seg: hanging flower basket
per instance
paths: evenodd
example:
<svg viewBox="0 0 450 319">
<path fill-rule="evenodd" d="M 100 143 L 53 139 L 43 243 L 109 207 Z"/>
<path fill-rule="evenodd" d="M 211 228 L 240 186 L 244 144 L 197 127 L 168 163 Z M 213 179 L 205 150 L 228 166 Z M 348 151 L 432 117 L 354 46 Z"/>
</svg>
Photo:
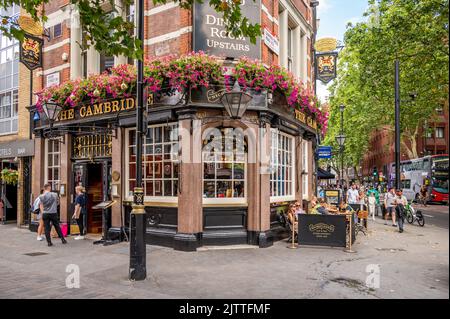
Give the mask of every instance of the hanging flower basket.
<svg viewBox="0 0 450 319">
<path fill-rule="evenodd" d="M 252 60 L 244 57 L 239 60 L 235 67 L 229 70 L 220 63 L 218 58 L 201 52 L 194 52 L 178 57 L 173 55 L 144 61 L 144 82 L 150 92 L 156 95 L 156 99 L 170 99 L 171 104 L 180 100 L 180 95 L 189 90 L 204 91 L 209 88 L 219 85 L 231 90 L 235 81 L 240 84 L 242 90 L 252 92 L 253 95 L 274 93 L 278 92 L 282 94 L 290 107 L 306 113 L 317 121 L 319 127 L 324 134 L 327 127 L 328 114 L 320 110 L 320 104 L 313 92 L 290 72 L 284 68 L 276 65 L 266 66 L 257 60 Z M 137 75 L 135 65 L 120 65 L 112 68 L 110 73 L 91 75 L 85 79 L 74 80 L 46 88 L 36 93 L 38 98 L 36 105 L 38 110 L 42 110 L 42 106 L 49 101 L 55 102 L 65 108 L 74 107 L 85 101 L 94 102 L 110 98 L 129 97 L 135 92 Z"/>
<path fill-rule="evenodd" d="M 1 171 L 1 179 L 4 183 L 12 185 L 17 185 L 19 176 L 19 174 L 17 170 L 9 169 L 10 168 L 6 168 Z"/>
</svg>

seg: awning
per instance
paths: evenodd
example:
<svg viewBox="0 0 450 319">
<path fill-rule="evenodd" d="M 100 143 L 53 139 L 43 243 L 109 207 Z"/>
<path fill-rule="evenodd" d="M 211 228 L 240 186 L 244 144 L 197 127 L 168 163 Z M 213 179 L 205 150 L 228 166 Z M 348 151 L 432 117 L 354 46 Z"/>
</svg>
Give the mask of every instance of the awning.
<svg viewBox="0 0 450 319">
<path fill-rule="evenodd" d="M 335 175 L 323 169 L 322 170 L 319 166 L 318 171 L 318 179 L 334 179 L 335 177 Z"/>
</svg>

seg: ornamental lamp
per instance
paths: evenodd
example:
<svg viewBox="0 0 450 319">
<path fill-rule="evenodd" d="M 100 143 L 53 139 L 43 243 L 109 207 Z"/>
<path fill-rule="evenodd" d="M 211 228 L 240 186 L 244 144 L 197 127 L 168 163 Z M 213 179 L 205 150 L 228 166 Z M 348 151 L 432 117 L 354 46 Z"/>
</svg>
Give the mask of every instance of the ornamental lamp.
<svg viewBox="0 0 450 319">
<path fill-rule="evenodd" d="M 236 81 L 233 87 L 232 91 L 223 93 L 222 98 L 221 96 L 221 101 L 230 117 L 233 119 L 241 119 L 246 110 L 248 105 L 252 99 L 251 95 L 242 91 L 241 90 L 238 81 Z"/>
<path fill-rule="evenodd" d="M 336 140 L 338 144 L 338 145 L 342 147 L 345 143 L 346 136 L 343 134 L 338 135 L 336 136 Z"/>
<path fill-rule="evenodd" d="M 43 110 L 46 116 L 50 126 L 56 121 L 61 110 L 61 106 L 55 103 L 49 102 L 48 102 L 43 105 Z"/>
</svg>

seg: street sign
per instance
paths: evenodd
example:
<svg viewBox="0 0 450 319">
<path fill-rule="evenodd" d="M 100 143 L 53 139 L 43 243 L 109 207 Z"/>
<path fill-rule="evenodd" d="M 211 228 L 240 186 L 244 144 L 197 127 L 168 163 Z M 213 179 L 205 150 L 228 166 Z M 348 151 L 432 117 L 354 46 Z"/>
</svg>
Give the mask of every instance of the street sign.
<svg viewBox="0 0 450 319">
<path fill-rule="evenodd" d="M 332 147 L 330 146 L 319 146 L 317 150 L 319 160 L 320 159 L 328 159 L 332 158 Z"/>
</svg>

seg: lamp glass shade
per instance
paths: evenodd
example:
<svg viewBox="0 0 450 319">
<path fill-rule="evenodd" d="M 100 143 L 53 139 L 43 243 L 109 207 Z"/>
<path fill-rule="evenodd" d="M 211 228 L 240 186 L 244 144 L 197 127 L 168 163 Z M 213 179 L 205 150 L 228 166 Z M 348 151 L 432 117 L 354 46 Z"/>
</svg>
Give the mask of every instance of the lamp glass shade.
<svg viewBox="0 0 450 319">
<path fill-rule="evenodd" d="M 340 112 L 344 112 L 345 106 L 346 105 L 342 104 L 340 106 Z"/>
<path fill-rule="evenodd" d="M 252 99 L 251 95 L 241 91 L 237 80 L 234 85 L 233 90 L 229 92 L 225 92 L 222 96 L 221 101 L 230 117 L 234 119 L 237 119 L 242 117 L 246 110 L 248 105 Z"/>
<path fill-rule="evenodd" d="M 346 136 L 344 135 L 338 135 L 337 137 L 336 135 L 336 140 L 339 146 L 343 146 L 345 143 Z"/>
<path fill-rule="evenodd" d="M 47 103 L 43 105 L 44 114 L 45 113 L 47 117 L 50 122 L 54 122 L 58 116 L 59 113 L 61 109 L 59 105 L 54 103 Z"/>
</svg>

